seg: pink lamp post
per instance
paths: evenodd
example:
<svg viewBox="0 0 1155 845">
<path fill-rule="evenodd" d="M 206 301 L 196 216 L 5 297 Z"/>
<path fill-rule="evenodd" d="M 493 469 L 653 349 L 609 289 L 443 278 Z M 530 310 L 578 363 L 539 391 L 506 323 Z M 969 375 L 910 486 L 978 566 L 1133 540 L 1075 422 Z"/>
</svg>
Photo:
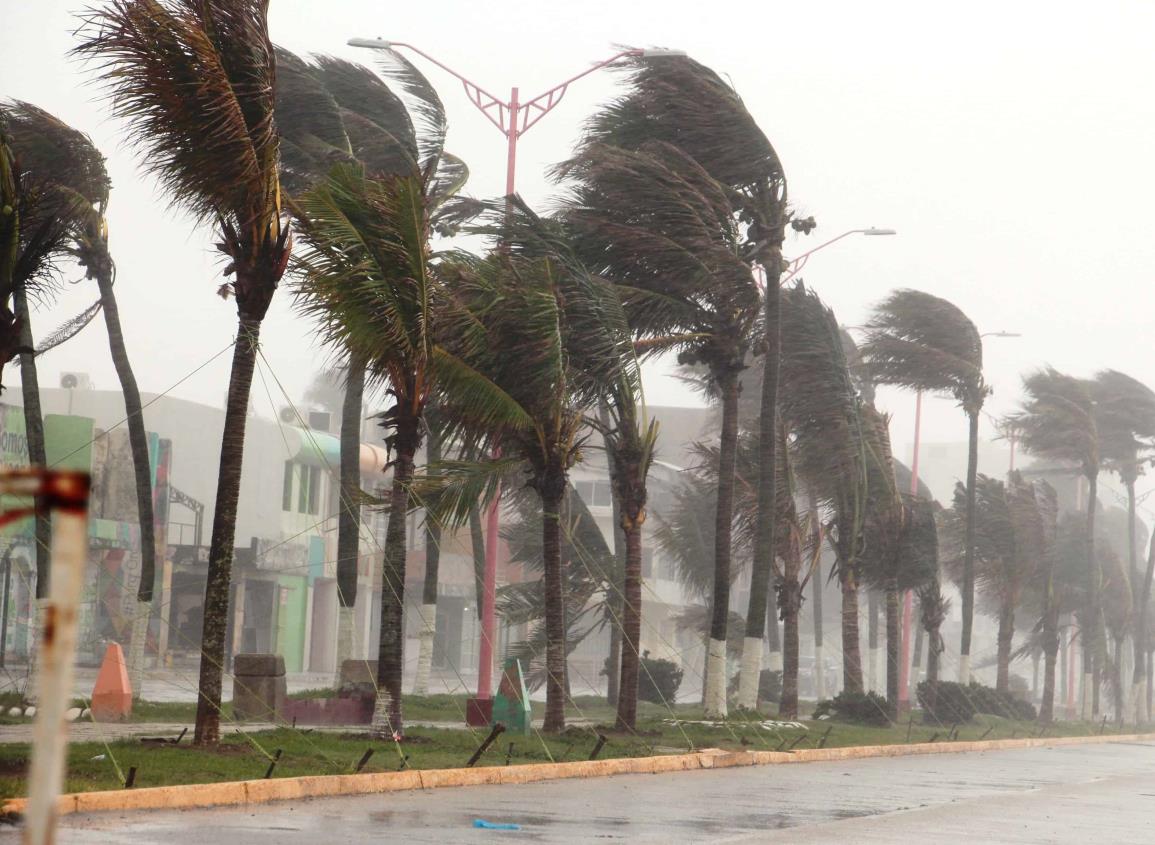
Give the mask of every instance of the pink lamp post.
<svg viewBox="0 0 1155 845">
<path fill-rule="evenodd" d="M 680 50 L 632 49 L 622 51 L 593 65 L 527 101 L 519 100 L 519 87 L 512 87 L 508 100 L 501 100 L 447 65 L 411 44 L 377 39 L 354 38 L 347 42 L 349 46 L 385 50 L 406 49 L 424 58 L 460 81 L 469 100 L 507 139 L 506 172 L 506 196 L 516 193 L 516 165 L 518 140 L 560 103 L 571 84 L 596 71 L 627 57 L 685 56 Z M 487 513 L 486 519 L 482 609 L 482 634 L 480 647 L 477 698 L 470 703 L 466 718 L 470 723 L 488 724 L 492 702 L 493 649 L 496 638 L 495 604 L 499 525 L 500 495 L 499 490 Z"/>
</svg>

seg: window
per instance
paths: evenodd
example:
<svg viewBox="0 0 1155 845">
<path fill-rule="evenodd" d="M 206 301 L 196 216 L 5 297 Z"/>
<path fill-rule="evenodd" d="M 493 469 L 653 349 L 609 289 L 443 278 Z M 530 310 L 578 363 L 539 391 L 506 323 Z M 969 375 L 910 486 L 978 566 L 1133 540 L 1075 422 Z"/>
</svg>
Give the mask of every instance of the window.
<svg viewBox="0 0 1155 845">
<path fill-rule="evenodd" d="M 593 483 L 593 498 L 592 505 L 600 507 L 612 507 L 613 502 L 612 497 L 612 485 L 607 481 L 599 481 Z"/>
<path fill-rule="evenodd" d="M 311 466 L 308 470 L 309 483 L 308 500 L 308 513 L 312 515 L 319 515 L 320 476 L 320 468 Z"/>
<path fill-rule="evenodd" d="M 594 494 L 594 482 L 590 481 L 574 481 L 573 486 L 578 495 L 587 506 L 592 506 Z"/>
<path fill-rule="evenodd" d="M 283 511 L 292 511 L 292 505 L 294 463 L 291 461 L 286 461 L 284 465 L 283 488 L 283 492 L 282 507 Z"/>
</svg>

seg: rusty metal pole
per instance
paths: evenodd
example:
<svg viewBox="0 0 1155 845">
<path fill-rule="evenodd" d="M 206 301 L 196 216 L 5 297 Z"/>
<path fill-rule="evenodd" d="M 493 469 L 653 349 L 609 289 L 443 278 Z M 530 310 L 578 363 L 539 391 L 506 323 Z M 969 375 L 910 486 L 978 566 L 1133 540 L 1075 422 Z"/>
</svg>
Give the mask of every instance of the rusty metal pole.
<svg viewBox="0 0 1155 845">
<path fill-rule="evenodd" d="M 61 790 L 67 754 L 68 726 L 65 714 L 70 705 L 77 635 L 78 606 L 83 584 L 88 542 L 87 532 L 89 475 L 80 473 L 48 473 L 41 477 L 41 501 L 54 515 L 52 541 L 52 569 L 50 593 L 44 614 L 39 646 L 40 675 L 39 702 L 34 729 L 23 842 L 27 845 L 48 845 L 54 841 L 58 796 Z"/>
</svg>

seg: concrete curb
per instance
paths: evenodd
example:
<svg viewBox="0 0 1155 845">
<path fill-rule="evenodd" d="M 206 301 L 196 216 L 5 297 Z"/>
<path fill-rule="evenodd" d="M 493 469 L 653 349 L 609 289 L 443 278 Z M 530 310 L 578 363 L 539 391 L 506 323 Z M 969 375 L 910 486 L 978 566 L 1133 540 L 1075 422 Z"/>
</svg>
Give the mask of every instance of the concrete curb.
<svg viewBox="0 0 1155 845">
<path fill-rule="evenodd" d="M 253 804 L 295 799 L 360 795 L 461 786 L 529 783 L 560 779 L 600 777 L 622 774 L 649 774 L 762 765 L 1014 749 L 1155 740 L 1155 734 L 1037 738 L 808 749 L 785 752 L 766 751 L 732 752 L 712 748 L 689 754 L 460 769 L 422 770 L 382 773 L 313 776 L 63 794 L 57 801 L 60 815 L 106 811 L 174 809 Z M 5 814 L 24 812 L 26 798 L 10 799 L 0 809 Z"/>
</svg>

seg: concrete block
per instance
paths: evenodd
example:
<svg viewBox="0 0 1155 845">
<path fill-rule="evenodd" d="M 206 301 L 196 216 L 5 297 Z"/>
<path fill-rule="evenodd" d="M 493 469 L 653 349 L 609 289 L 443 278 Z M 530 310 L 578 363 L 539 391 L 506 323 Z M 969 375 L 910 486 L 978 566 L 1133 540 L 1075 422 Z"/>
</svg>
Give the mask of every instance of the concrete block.
<svg viewBox="0 0 1155 845">
<path fill-rule="evenodd" d="M 254 653 L 234 655 L 233 674 L 237 676 L 269 676 L 276 677 L 285 675 L 284 657 L 276 654 Z"/>
<path fill-rule="evenodd" d="M 118 721 L 130 717 L 132 709 L 132 689 L 128 677 L 123 651 L 118 643 L 110 643 L 107 647 L 92 693 L 92 707 L 94 718 L 98 721 Z"/>
<path fill-rule="evenodd" d="M 351 659 L 342 661 L 340 672 L 340 686 L 366 684 L 375 689 L 377 673 L 377 660 Z"/>
</svg>

